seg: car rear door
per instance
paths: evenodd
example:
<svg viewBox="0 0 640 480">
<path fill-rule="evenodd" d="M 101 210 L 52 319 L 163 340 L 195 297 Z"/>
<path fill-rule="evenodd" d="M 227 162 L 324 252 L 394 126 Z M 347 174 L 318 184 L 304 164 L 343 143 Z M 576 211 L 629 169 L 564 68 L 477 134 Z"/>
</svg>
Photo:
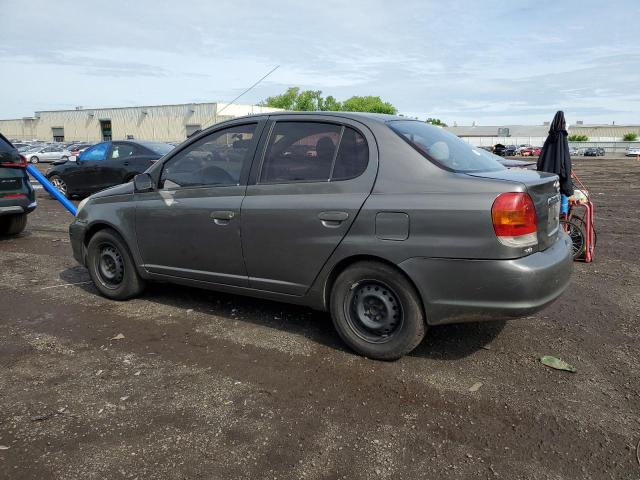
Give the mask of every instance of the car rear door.
<svg viewBox="0 0 640 480">
<path fill-rule="evenodd" d="M 157 191 L 136 194 L 136 234 L 145 268 L 152 273 L 173 277 L 187 278 L 212 283 L 246 287 L 248 283 L 240 238 L 240 208 L 244 197 L 252 159 L 265 121 L 254 120 L 234 122 L 210 133 L 196 137 L 194 141 L 169 156 L 163 163 Z"/>
<path fill-rule="evenodd" d="M 377 171 L 377 148 L 372 134 L 365 126 L 357 122 L 335 117 L 304 115 L 274 117 L 268 127 L 269 133 L 262 140 L 242 207 L 242 246 L 251 288 L 302 296 L 311 285 L 322 267 L 347 233 L 372 189 Z"/>
</svg>

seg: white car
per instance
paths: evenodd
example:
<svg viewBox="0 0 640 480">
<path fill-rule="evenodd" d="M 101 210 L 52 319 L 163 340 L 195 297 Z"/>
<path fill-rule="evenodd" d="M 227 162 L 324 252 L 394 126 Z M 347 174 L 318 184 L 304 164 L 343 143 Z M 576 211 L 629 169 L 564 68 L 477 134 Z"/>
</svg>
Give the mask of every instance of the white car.
<svg viewBox="0 0 640 480">
<path fill-rule="evenodd" d="M 640 156 L 640 146 L 633 146 L 635 147 L 630 147 L 627 149 L 626 156 Z"/>
<path fill-rule="evenodd" d="M 67 160 L 72 156 L 71 152 L 61 147 L 54 145 L 43 145 L 45 146 L 40 146 L 25 152 L 23 154 L 29 162 L 35 164 L 41 162 L 52 162 L 60 160 Z"/>
</svg>

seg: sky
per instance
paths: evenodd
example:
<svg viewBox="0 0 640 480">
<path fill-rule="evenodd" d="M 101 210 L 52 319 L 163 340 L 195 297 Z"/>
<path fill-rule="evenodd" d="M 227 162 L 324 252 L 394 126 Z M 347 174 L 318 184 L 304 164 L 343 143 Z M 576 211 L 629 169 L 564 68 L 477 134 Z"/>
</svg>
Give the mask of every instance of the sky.
<svg viewBox="0 0 640 480">
<path fill-rule="evenodd" d="M 20 118 L 41 110 L 207 102 L 228 102 L 277 65 L 281 67 L 236 103 L 256 103 L 291 86 L 321 91 L 342 100 L 354 95 L 375 95 L 391 103 L 403 114 L 420 118 L 437 117 L 449 124 L 467 125 L 540 124 L 551 119 L 558 108 L 564 110 L 569 123 L 640 123 L 640 1 L 543 0 L 533 1 L 370 1 L 350 0 L 328 1 L 241 0 L 175 1 L 145 0 L 0 0 L 3 21 L 0 30 L 0 118 Z"/>
</svg>

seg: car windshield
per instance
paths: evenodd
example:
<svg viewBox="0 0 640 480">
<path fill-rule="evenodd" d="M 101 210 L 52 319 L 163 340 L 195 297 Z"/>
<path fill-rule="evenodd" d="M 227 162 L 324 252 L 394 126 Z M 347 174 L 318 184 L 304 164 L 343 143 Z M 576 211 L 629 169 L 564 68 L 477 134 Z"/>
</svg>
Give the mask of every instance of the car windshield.
<svg viewBox="0 0 640 480">
<path fill-rule="evenodd" d="M 471 172 L 505 170 L 504 166 L 481 149 L 473 147 L 454 135 L 438 127 L 431 126 L 424 122 L 407 120 L 388 121 L 389 127 L 404 139 L 418 151 L 429 160 L 446 169 L 457 172 Z"/>
<path fill-rule="evenodd" d="M 146 142 L 141 144 L 155 153 L 160 155 L 164 155 L 168 153 L 175 148 L 173 145 L 167 143 L 157 142 Z"/>
</svg>

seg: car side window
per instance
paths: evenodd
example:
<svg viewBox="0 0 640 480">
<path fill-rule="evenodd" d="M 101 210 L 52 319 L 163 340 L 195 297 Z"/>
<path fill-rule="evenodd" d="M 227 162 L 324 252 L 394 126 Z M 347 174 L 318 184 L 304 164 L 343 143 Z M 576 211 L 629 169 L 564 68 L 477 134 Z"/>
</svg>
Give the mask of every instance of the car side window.
<svg viewBox="0 0 640 480">
<path fill-rule="evenodd" d="M 316 122 L 291 122 L 283 121 L 275 124 L 270 137 L 261 170 L 260 183 L 278 183 L 328 181 L 330 176 L 342 130 L 340 125 Z"/>
<path fill-rule="evenodd" d="M 344 180 L 354 178 L 362 174 L 365 170 L 368 164 L 369 156 L 369 152 L 365 138 L 357 131 L 349 127 L 345 127 L 340 143 L 335 163 L 331 177 L 331 181 Z"/>
<path fill-rule="evenodd" d="M 137 155 L 141 154 L 141 150 L 135 145 L 126 143 L 122 144 L 118 144 L 114 143 L 111 151 L 110 158 L 113 159 L 117 159 L 128 158 Z"/>
<path fill-rule="evenodd" d="M 243 167 L 249 160 L 251 142 L 258 124 L 252 123 L 227 128 L 210 134 L 200 139 L 179 152 L 164 164 L 160 181 L 160 188 L 172 189 L 183 187 L 214 186 L 226 186 L 239 184 Z"/>
<path fill-rule="evenodd" d="M 105 160 L 109 146 L 109 142 L 105 142 L 93 146 L 84 151 L 79 158 L 84 161 L 88 160 L 92 161 L 101 160 Z"/>
</svg>

